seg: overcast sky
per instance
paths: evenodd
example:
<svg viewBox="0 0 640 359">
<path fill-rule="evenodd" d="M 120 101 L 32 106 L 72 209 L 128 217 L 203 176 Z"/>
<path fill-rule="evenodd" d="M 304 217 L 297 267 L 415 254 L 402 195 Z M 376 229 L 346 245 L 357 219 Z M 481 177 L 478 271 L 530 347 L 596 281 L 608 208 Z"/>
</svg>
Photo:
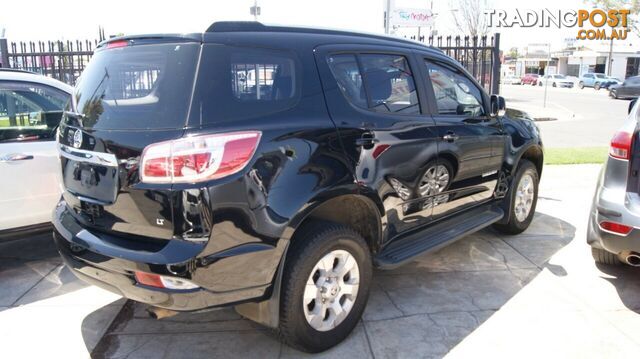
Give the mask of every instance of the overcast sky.
<svg viewBox="0 0 640 359">
<path fill-rule="evenodd" d="M 25 40 L 88 39 L 97 38 L 98 26 L 103 26 L 107 34 L 126 34 L 183 32 L 203 32 L 213 21 L 226 20 L 253 20 L 248 8 L 253 5 L 253 0 L 210 0 L 206 1 L 184 0 L 179 1 L 115 0 L 96 2 L 81 0 L 30 0 L 26 2 L 5 0 L 1 6 L 0 17 L 0 28 L 6 28 L 6 37 L 11 41 Z M 259 0 L 262 11 L 259 21 L 281 24 L 336 28 L 378 33 L 384 33 L 383 16 L 385 0 Z M 576 35 L 576 29 L 532 29 L 493 29 L 502 33 L 502 49 L 508 49 L 513 46 L 524 47 L 529 43 L 552 42 L 555 47 L 560 47 L 563 39 Z M 530 8 L 571 9 L 586 8 L 582 0 L 489 0 L 490 7 L 498 9 Z M 455 0 L 434 0 L 434 10 L 438 15 L 435 26 L 440 34 L 457 34 L 450 17 L 455 6 Z M 431 0 L 396 0 L 396 7 L 430 7 Z M 418 30 L 404 30 L 410 33 Z"/>
</svg>

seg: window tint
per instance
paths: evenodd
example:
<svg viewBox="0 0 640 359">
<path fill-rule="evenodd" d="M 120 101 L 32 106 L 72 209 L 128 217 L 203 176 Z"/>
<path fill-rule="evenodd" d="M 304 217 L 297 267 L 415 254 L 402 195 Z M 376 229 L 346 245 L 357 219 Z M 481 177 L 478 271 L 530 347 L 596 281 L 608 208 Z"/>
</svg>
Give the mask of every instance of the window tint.
<svg viewBox="0 0 640 359">
<path fill-rule="evenodd" d="M 433 88 L 437 104 L 439 114 L 448 115 L 484 116 L 484 110 L 482 104 L 482 98 L 480 90 L 462 73 L 455 69 L 442 64 L 425 61 Z"/>
<path fill-rule="evenodd" d="M 367 99 L 363 88 L 363 84 L 357 61 L 355 55 L 349 54 L 341 54 L 328 57 L 328 62 L 331 70 L 336 80 L 338 85 L 345 97 L 354 104 L 363 108 L 367 108 Z"/>
<path fill-rule="evenodd" d="M 408 114 L 416 114 L 420 113 L 419 103 L 414 80 L 407 61 L 405 57 L 400 55 L 368 54 L 357 55 L 349 54 L 333 55 L 327 59 L 332 72 L 342 92 L 351 102 L 357 106 L 379 112 L 384 112 Z M 357 65 L 359 60 L 361 68 Z"/>
<path fill-rule="evenodd" d="M 380 112 L 388 112 L 408 114 L 416 114 L 420 112 L 418 98 L 414 80 L 405 57 L 396 55 L 378 55 L 368 54 L 366 55 L 361 55 L 362 73 L 364 74 L 366 91 L 368 95 L 370 103 L 369 107 L 374 110 Z"/>
<path fill-rule="evenodd" d="M 50 139 L 53 138 L 53 133 L 57 127 L 62 115 L 62 111 L 70 96 L 62 91 L 46 86 L 29 83 L 7 82 L 0 82 L 0 141 Z"/>
<path fill-rule="evenodd" d="M 85 115 L 84 126 L 88 128 L 103 129 L 141 129 L 180 128 L 185 125 L 190 98 L 200 48 L 199 44 L 154 44 L 150 45 L 136 45 L 119 48 L 98 50 L 83 73 L 74 91 L 77 106 L 76 111 Z"/>
<path fill-rule="evenodd" d="M 255 118 L 288 110 L 294 107 L 300 99 L 302 90 L 302 74 L 299 61 L 292 51 L 262 48 L 255 48 L 208 44 L 203 47 L 203 53 L 196 86 L 196 90 L 192 108 L 198 108 L 197 112 L 192 111 L 191 122 L 205 125 L 214 123 L 238 121 L 244 119 Z"/>
<path fill-rule="evenodd" d="M 247 50 L 231 54 L 231 63 L 232 91 L 235 98 L 244 101 L 272 101 L 292 98 L 295 91 L 295 78 L 294 63 L 292 59 L 285 56 L 279 56 L 263 53 L 259 51 L 250 51 Z"/>
</svg>

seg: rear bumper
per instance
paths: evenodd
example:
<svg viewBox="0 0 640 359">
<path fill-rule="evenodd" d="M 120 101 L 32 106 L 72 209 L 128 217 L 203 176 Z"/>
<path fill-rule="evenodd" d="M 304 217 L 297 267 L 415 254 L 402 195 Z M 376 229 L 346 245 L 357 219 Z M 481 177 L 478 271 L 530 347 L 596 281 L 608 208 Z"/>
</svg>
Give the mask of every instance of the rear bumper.
<svg viewBox="0 0 640 359">
<path fill-rule="evenodd" d="M 142 248 L 142 244 L 137 244 L 138 248 L 123 246 L 123 243 L 131 240 L 112 237 L 102 234 L 94 234 L 83 228 L 69 212 L 65 202 L 61 201 L 54 211 L 52 222 L 54 226 L 54 239 L 60 254 L 68 268 L 79 278 L 89 283 L 136 301 L 177 311 L 190 311 L 213 307 L 261 300 L 267 291 L 268 285 L 250 287 L 245 289 L 219 292 L 202 287 L 191 290 L 173 290 L 149 287 L 136 282 L 134 278 L 134 270 L 168 276 L 178 276 L 169 272 L 168 266 L 179 264 L 191 268 L 181 276 L 200 286 L 199 277 L 198 270 L 210 277 L 211 271 L 206 268 L 199 268 L 197 256 L 202 250 L 202 245 L 180 241 L 172 241 L 157 250 Z"/>
<path fill-rule="evenodd" d="M 623 252 L 632 251 L 640 253 L 640 198 L 637 194 L 627 193 L 625 187 L 605 187 L 603 184 L 607 172 L 603 170 L 598 185 L 591 210 L 589 219 L 587 241 L 591 246 L 602 249 L 615 254 L 619 254 Z M 599 224 L 603 221 L 610 221 L 634 227 L 632 231 L 626 236 L 611 233 L 600 228 Z M 609 172 L 613 172 L 614 168 L 609 168 Z M 609 174 L 610 178 L 616 176 Z"/>
</svg>

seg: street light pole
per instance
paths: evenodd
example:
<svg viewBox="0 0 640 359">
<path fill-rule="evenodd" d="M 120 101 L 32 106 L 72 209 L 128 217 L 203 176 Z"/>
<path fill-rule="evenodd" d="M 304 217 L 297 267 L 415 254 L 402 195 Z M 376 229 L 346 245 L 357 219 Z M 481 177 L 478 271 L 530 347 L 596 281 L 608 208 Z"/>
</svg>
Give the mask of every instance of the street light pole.
<svg viewBox="0 0 640 359">
<path fill-rule="evenodd" d="M 548 75 L 550 64 L 551 58 L 550 49 L 552 44 L 548 43 L 548 52 L 547 65 L 545 68 L 545 74 L 543 74 L 543 79 L 545 78 L 544 76 Z M 543 107 L 546 108 L 547 96 L 547 91 L 549 79 L 547 78 L 545 81 L 545 87 L 544 96 Z"/>
<path fill-rule="evenodd" d="M 393 0 L 386 0 L 386 4 L 385 21 L 385 34 L 387 34 L 388 35 L 390 31 L 390 19 L 391 5 L 391 1 Z"/>
</svg>

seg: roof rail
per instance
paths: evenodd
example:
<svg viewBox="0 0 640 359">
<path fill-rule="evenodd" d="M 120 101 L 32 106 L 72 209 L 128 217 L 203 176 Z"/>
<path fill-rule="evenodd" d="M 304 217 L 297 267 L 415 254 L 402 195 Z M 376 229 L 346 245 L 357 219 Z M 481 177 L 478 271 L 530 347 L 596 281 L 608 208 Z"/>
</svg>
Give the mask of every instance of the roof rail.
<svg viewBox="0 0 640 359">
<path fill-rule="evenodd" d="M 300 33 L 309 33 L 333 35 L 352 36 L 362 37 L 390 41 L 400 42 L 417 46 L 423 46 L 435 49 L 434 47 L 415 41 L 389 36 L 374 34 L 356 32 L 340 30 L 316 28 L 298 27 L 287 26 L 269 25 L 254 21 L 219 21 L 210 25 L 206 32 L 277 32 Z"/>
</svg>

